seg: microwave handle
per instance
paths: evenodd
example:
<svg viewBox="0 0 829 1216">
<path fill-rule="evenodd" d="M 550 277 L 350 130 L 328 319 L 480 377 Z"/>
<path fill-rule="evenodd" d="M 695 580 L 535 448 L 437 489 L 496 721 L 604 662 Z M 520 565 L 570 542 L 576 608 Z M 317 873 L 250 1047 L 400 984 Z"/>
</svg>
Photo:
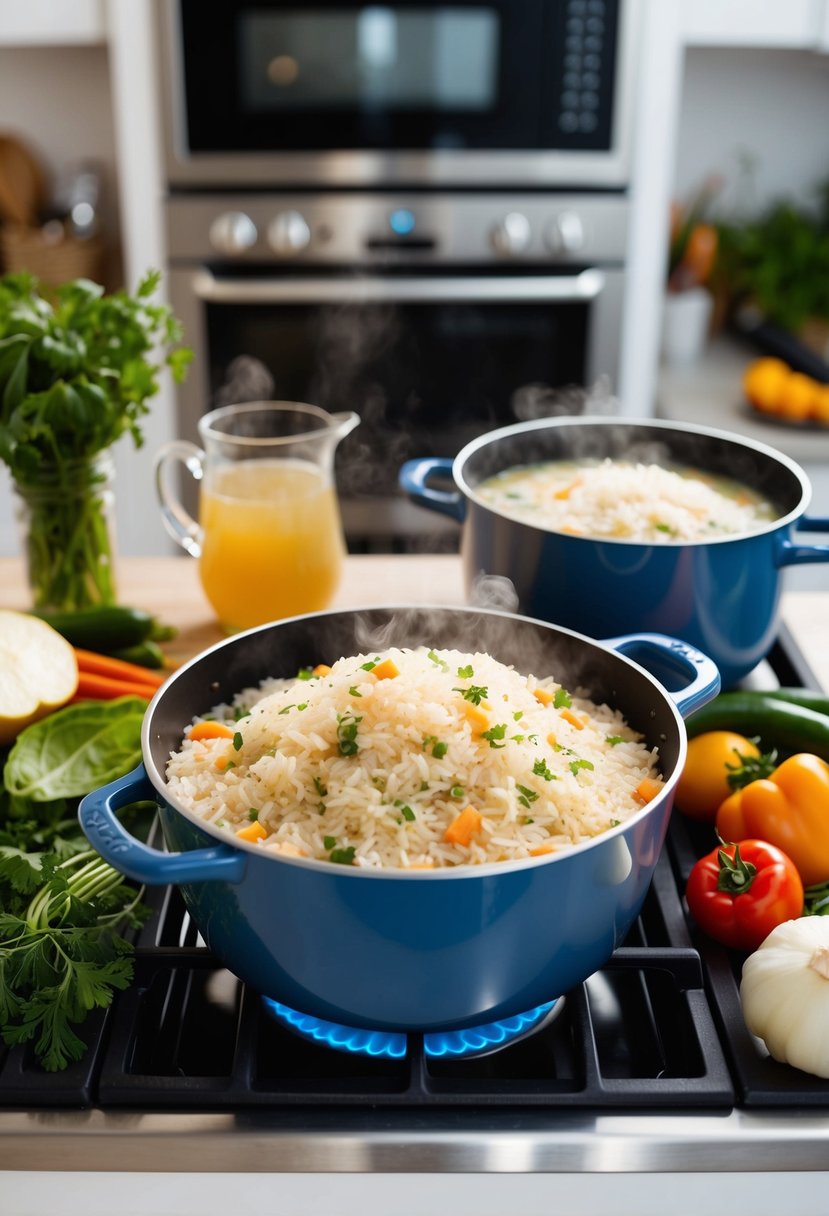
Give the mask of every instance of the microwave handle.
<svg viewBox="0 0 829 1216">
<path fill-rule="evenodd" d="M 574 275 L 475 276 L 369 276 L 310 278 L 217 278 L 208 270 L 200 270 L 193 276 L 192 287 L 197 298 L 205 302 L 227 304 L 295 304 L 411 302 L 441 303 L 450 302 L 589 302 L 599 295 L 605 284 L 605 276 L 597 268 L 588 268 Z"/>
</svg>

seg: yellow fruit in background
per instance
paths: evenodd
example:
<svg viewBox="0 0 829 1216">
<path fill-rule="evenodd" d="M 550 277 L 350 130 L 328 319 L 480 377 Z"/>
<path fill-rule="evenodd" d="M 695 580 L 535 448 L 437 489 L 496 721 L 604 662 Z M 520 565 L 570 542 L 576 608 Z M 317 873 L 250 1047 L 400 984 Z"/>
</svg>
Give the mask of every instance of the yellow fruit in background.
<svg viewBox="0 0 829 1216">
<path fill-rule="evenodd" d="M 813 401 L 812 416 L 818 421 L 825 424 L 829 424 L 829 385 L 819 384 L 816 389 Z"/>
<path fill-rule="evenodd" d="M 783 384 L 793 374 L 786 363 L 779 359 L 768 357 L 756 360 L 746 370 L 743 380 L 743 389 L 748 400 L 758 409 L 769 412 L 777 412 L 780 395 Z"/>
<path fill-rule="evenodd" d="M 796 420 L 805 420 L 812 414 L 818 388 L 818 383 L 810 377 L 798 372 L 792 372 L 783 382 L 779 391 L 777 412 L 789 419 Z"/>
</svg>

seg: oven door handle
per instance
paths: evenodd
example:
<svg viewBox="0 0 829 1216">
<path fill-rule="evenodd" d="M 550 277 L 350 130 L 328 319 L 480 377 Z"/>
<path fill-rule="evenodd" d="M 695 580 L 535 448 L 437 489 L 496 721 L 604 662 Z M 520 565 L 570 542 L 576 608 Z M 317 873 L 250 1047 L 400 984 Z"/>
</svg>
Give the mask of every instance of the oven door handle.
<svg viewBox="0 0 829 1216">
<path fill-rule="evenodd" d="M 589 302 L 600 294 L 605 284 L 605 275 L 597 268 L 587 268 L 574 275 L 447 276 L 443 277 L 415 276 L 377 276 L 242 279 L 217 277 L 204 268 L 193 275 L 192 288 L 197 298 L 205 302 L 227 304 L 289 304 L 430 302 L 434 303 L 455 302 Z"/>
</svg>

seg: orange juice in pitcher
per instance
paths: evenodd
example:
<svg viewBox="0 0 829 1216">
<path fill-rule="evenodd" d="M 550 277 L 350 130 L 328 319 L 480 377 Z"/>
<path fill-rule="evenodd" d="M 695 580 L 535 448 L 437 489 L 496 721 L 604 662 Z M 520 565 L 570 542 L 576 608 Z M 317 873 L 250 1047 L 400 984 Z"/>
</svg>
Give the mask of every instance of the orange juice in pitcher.
<svg viewBox="0 0 829 1216">
<path fill-rule="evenodd" d="M 333 458 L 336 445 L 360 420 L 355 413 L 329 414 L 315 406 L 280 402 L 257 402 L 224 407 L 202 417 L 198 424 L 204 449 L 184 440 L 165 445 L 156 458 L 156 487 L 166 529 L 198 562 L 203 589 L 224 628 L 230 631 L 252 627 L 275 619 L 320 610 L 329 604 L 340 578 L 345 547 L 333 476 Z M 175 462 L 182 462 L 201 486 L 199 522 L 192 518 L 178 499 L 167 475 Z"/>
<path fill-rule="evenodd" d="M 302 461 L 243 461 L 214 471 L 201 490 L 200 520 L 204 535 L 199 571 L 205 593 L 226 628 L 246 628 L 267 620 L 324 608 L 331 600 L 341 575 L 344 546 L 335 489 L 318 467 Z"/>
</svg>

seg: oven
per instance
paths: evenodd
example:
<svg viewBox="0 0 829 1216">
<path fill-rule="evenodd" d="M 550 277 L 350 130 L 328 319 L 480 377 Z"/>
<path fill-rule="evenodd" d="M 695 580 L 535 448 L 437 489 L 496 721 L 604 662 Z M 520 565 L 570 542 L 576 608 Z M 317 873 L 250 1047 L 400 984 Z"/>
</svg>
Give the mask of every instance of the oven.
<svg viewBox="0 0 829 1216">
<path fill-rule="evenodd" d="M 619 370 L 628 222 L 628 155 L 638 0 L 463 0 L 446 4 L 407 0 L 380 7 L 337 0 L 316 7 L 277 0 L 227 3 L 205 20 L 203 6 L 188 0 L 167 0 L 157 8 L 163 74 L 167 265 L 170 299 L 197 357 L 178 398 L 177 430 L 195 440 L 198 416 L 220 404 L 264 398 L 307 401 L 331 410 L 356 410 L 362 423 L 337 449 L 336 474 L 348 547 L 353 552 L 455 549 L 457 527 L 410 505 L 396 484 L 398 468 L 411 456 L 452 456 L 483 431 L 545 413 L 611 410 Z"/>
<path fill-rule="evenodd" d="M 272 399 L 308 401 L 330 410 L 356 409 L 362 423 L 338 448 L 336 474 L 346 536 L 352 552 L 456 546 L 457 528 L 410 505 L 397 487 L 397 471 L 405 459 L 426 455 L 453 456 L 470 439 L 491 428 L 551 411 L 570 412 L 582 407 L 584 385 L 591 386 L 594 409 L 605 404 L 618 367 L 627 203 L 624 199 L 500 195 L 380 196 L 361 194 L 175 197 L 168 204 L 171 300 L 197 356 L 179 396 L 179 432 L 194 439 L 198 417 L 209 408 L 239 400 Z M 496 253 L 490 239 L 500 223 L 507 233 L 527 222 L 532 246 L 518 259 Z M 308 227 L 309 249 L 289 262 L 272 248 L 271 238 Z M 583 246 L 571 252 L 551 248 L 554 233 L 581 231 Z M 217 256 L 217 244 L 229 245 L 243 231 L 251 238 L 247 250 Z M 415 235 L 399 237 L 394 229 L 408 226 Z"/>
<path fill-rule="evenodd" d="M 221 187 L 229 182 L 278 188 L 286 184 L 383 188 L 392 184 L 433 185 L 624 188 L 628 181 L 632 98 L 641 0 L 393 0 L 381 5 L 354 0 L 227 0 L 207 8 L 200 0 L 159 0 L 157 7 L 162 74 L 166 177 L 174 187 Z"/>
</svg>

